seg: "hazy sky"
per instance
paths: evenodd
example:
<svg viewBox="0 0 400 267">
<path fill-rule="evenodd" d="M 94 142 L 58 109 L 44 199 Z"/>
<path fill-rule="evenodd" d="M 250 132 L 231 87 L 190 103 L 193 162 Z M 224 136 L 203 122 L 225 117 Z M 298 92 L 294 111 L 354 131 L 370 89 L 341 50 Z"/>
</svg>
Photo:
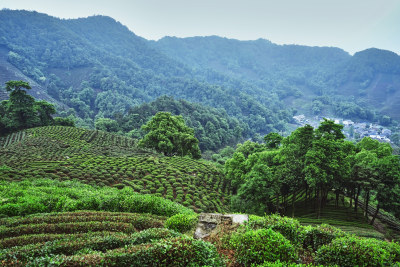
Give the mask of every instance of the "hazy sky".
<svg viewBox="0 0 400 267">
<path fill-rule="evenodd" d="M 121 22 L 136 34 L 147 39 L 158 39 L 164 36 L 174 36 L 181 37 L 215 35 L 243 40 L 252 40 L 260 38 L 264 38 L 279 44 L 301 44 L 313 46 L 337 46 L 351 53 L 372 47 L 391 50 L 400 54 L 400 0 L 224 0 L 91 0 L 0 0 L 0 8 L 35 10 L 43 13 L 62 18 L 69 18 L 86 17 L 92 15 L 108 15 Z"/>
</svg>

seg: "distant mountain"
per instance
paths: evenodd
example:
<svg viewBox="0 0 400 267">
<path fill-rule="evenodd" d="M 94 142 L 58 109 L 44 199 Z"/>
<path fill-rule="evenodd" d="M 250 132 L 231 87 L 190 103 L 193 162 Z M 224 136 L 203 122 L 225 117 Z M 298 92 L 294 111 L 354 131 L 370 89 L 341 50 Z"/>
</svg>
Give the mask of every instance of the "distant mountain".
<svg viewBox="0 0 400 267">
<path fill-rule="evenodd" d="M 100 117 L 112 117 L 117 113 L 125 113 L 132 107 L 164 95 L 201 103 L 205 105 L 225 109 L 229 115 L 234 116 L 248 125 L 251 134 L 258 132 L 264 133 L 274 130 L 284 130 L 285 123 L 291 120 L 292 112 L 284 107 L 275 96 L 259 96 L 248 93 L 260 88 L 240 85 L 241 81 L 234 81 L 240 86 L 233 86 L 233 81 L 223 84 L 209 83 L 201 76 L 192 71 L 190 67 L 166 55 L 154 47 L 147 41 L 131 32 L 124 26 L 109 17 L 99 16 L 73 20 L 63 20 L 35 12 L 3 10 L 0 13 L 0 44 L 7 55 L 7 61 L 38 83 L 42 89 L 42 94 L 47 94 L 71 108 L 73 110 L 64 110 L 63 114 L 67 115 L 72 113 L 80 118 L 78 125 L 93 126 L 93 119 Z"/>
<path fill-rule="evenodd" d="M 30 79 L 35 88 L 32 93 L 37 97 L 60 103 L 61 116 L 73 114 L 78 118 L 78 125 L 93 127 L 94 119 L 102 117 L 114 118 L 118 114 L 125 114 L 133 107 L 166 95 L 211 107 L 224 109 L 228 115 L 234 117 L 248 129 L 246 137 L 250 137 L 256 133 L 265 134 L 271 131 L 286 131 L 285 126 L 296 112 L 312 115 L 332 115 L 359 120 L 392 122 L 384 114 L 400 120 L 398 101 L 399 90 L 398 54 L 373 49 L 360 52 L 352 56 L 339 48 L 329 47 L 311 47 L 292 45 L 276 45 L 267 40 L 241 41 L 223 38 L 217 36 L 185 38 L 166 37 L 158 41 L 149 41 L 134 34 L 120 23 L 109 17 L 101 16 L 68 20 L 60 19 L 36 12 L 0 10 L 0 68 L 9 70 L 0 75 L 0 83 L 13 79 Z M 7 97 L 3 90 L 1 98 Z"/>
<path fill-rule="evenodd" d="M 393 52 L 372 48 L 356 53 L 338 73 L 337 77 L 342 77 L 337 86 L 337 92 L 341 95 L 354 97 L 365 100 L 369 104 L 374 107 L 383 114 L 386 114 L 400 121 L 400 56 Z"/>
<path fill-rule="evenodd" d="M 295 45 L 276 45 L 267 40 L 241 41 L 223 38 L 215 36 L 186 38 L 166 37 L 152 44 L 166 54 L 195 69 L 205 71 L 210 70 L 255 84 L 269 92 L 277 93 L 280 99 L 294 109 L 307 113 L 324 115 L 329 114 L 356 119 L 376 121 L 382 120 L 382 114 L 391 115 L 395 120 L 400 120 L 400 106 L 399 101 L 400 87 L 398 83 L 400 76 L 400 63 L 399 56 L 393 52 L 376 49 L 369 49 L 357 53 L 353 56 L 338 48 L 330 47 L 311 47 Z"/>
</svg>

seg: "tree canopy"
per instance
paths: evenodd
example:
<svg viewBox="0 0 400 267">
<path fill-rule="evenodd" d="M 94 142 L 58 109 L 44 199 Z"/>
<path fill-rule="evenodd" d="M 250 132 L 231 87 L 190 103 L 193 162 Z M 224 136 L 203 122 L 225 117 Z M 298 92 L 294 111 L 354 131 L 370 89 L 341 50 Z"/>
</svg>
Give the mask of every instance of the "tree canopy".
<svg viewBox="0 0 400 267">
<path fill-rule="evenodd" d="M 20 81 L 8 81 L 5 88 L 9 92 L 9 100 L 5 100 L 0 103 L 0 135 L 7 134 L 7 133 L 33 127 L 57 124 L 75 125 L 70 119 L 62 119 L 54 120 L 53 116 L 56 112 L 54 105 L 42 100 L 37 102 L 34 97 L 30 96 L 27 92 L 31 87 L 28 82 Z"/>
<path fill-rule="evenodd" d="M 145 147 L 152 148 L 159 152 L 160 152 L 167 156 L 172 156 L 176 155 L 181 156 L 190 156 L 194 158 L 200 158 L 201 156 L 197 138 L 195 138 L 193 129 L 186 126 L 182 116 L 174 116 L 167 112 L 159 112 L 148 122 L 141 128 L 148 133 L 140 140 L 139 145 Z"/>
<path fill-rule="evenodd" d="M 345 140 L 341 131 L 343 126 L 336 124 L 330 120 L 324 120 L 316 130 L 309 125 L 297 129 L 290 135 L 282 139 L 281 145 L 279 145 L 281 137 L 276 133 L 269 133 L 264 139 L 267 143 L 261 144 L 248 141 L 238 146 L 232 157 L 225 162 L 225 174 L 230 182 L 233 193 L 233 207 L 241 211 L 251 210 L 258 213 L 281 211 L 288 207 L 287 199 L 291 195 L 292 205 L 292 217 L 294 213 L 294 202 L 299 192 L 305 191 L 306 199 L 314 198 L 316 214 L 319 216 L 327 202 L 329 192 L 333 192 L 337 195 L 335 205 L 338 206 L 340 193 L 350 198 L 350 206 L 354 206 L 356 212 L 359 205 L 359 198 L 362 194 L 367 207 L 372 197 L 377 206 L 377 210 L 383 208 L 396 216 L 400 216 L 399 210 L 400 204 L 400 166 L 399 157 L 392 155 L 393 151 L 389 144 L 366 137 L 356 144 Z M 369 214 L 372 218 L 371 224 L 377 214 Z M 284 203 L 279 203 L 281 198 Z"/>
</svg>

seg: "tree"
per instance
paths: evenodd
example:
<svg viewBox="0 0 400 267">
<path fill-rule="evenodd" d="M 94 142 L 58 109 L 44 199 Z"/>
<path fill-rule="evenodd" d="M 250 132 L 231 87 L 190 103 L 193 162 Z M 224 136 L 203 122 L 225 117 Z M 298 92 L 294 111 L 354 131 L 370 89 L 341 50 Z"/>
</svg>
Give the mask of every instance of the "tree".
<svg viewBox="0 0 400 267">
<path fill-rule="evenodd" d="M 283 138 L 282 136 L 277 133 L 273 132 L 270 133 L 268 133 L 265 137 L 264 135 L 264 140 L 266 144 L 267 148 L 272 149 L 277 149 L 280 145 Z"/>
<path fill-rule="evenodd" d="M 226 178 L 230 181 L 233 192 L 235 195 L 237 191 L 240 186 L 244 183 L 244 179 L 246 171 L 245 164 L 245 157 L 242 152 L 235 152 L 232 157 L 232 158 L 227 160 L 225 164 L 225 170 Z"/>
<path fill-rule="evenodd" d="M 279 172 L 277 172 L 279 164 L 278 157 L 280 151 L 274 150 L 272 151 L 264 151 L 251 154 L 245 162 L 246 168 L 246 172 L 244 176 L 244 183 L 239 187 L 237 198 L 245 203 L 242 207 L 253 210 L 253 211 L 262 213 L 267 211 L 271 212 L 280 210 L 280 206 L 279 202 L 281 187 Z M 273 200 L 274 196 L 276 203 L 274 208 L 273 206 Z"/>
<path fill-rule="evenodd" d="M 95 121 L 95 127 L 98 131 L 99 130 L 110 132 L 118 132 L 120 129 L 118 124 L 116 121 L 109 118 L 100 118 Z"/>
<path fill-rule="evenodd" d="M 296 195 L 301 187 L 305 187 L 306 191 L 306 198 L 308 194 L 308 186 L 305 180 L 305 157 L 307 153 L 311 148 L 314 137 L 314 131 L 313 127 L 309 125 L 306 125 L 297 129 L 289 136 L 283 140 L 282 144 L 281 153 L 280 151 L 282 165 L 281 167 L 282 181 L 289 189 L 289 191 L 293 193 L 292 200 L 292 216 L 294 216 Z"/>
<path fill-rule="evenodd" d="M 5 112 L 2 121 L 6 128 L 10 129 L 12 131 L 18 130 L 35 126 L 39 122 L 34 110 L 35 99 L 31 96 L 27 94 L 26 90 L 31 88 L 28 82 L 21 81 L 7 81 L 6 84 L 6 89 L 9 93 L 9 100 L 2 102 L 3 108 Z"/>
<path fill-rule="evenodd" d="M 334 123 L 333 121 L 325 119 L 320 125 L 315 132 L 315 137 L 311 148 L 307 153 L 305 159 L 306 166 L 305 169 L 305 178 L 307 182 L 311 187 L 316 189 L 317 197 L 316 201 L 318 218 L 320 217 L 321 209 L 323 204 L 322 201 L 326 200 L 328 192 L 332 188 L 334 184 L 339 184 L 345 179 L 349 177 L 350 171 L 350 163 L 345 152 L 349 143 L 343 142 L 344 136 L 341 130 L 344 126 Z"/>
<path fill-rule="evenodd" d="M 37 114 L 39 121 L 39 125 L 42 126 L 50 125 L 54 124 L 54 120 L 52 116 L 52 115 L 56 113 L 56 109 L 55 109 L 54 105 L 42 100 L 43 101 L 36 101 L 34 104 L 34 109 L 36 114 Z"/>
<path fill-rule="evenodd" d="M 194 135 L 194 130 L 186 126 L 182 116 L 173 116 L 168 112 L 159 112 L 148 122 L 141 128 L 148 133 L 140 140 L 139 145 L 145 147 L 152 148 L 159 152 L 164 153 L 164 155 L 171 156 L 176 155 L 183 156 L 188 155 L 194 158 L 200 158 L 201 156 L 200 150 L 198 145 L 199 141 Z"/>
<path fill-rule="evenodd" d="M 381 158 L 376 161 L 376 169 L 378 172 L 378 184 L 376 188 L 376 199 L 378 202 L 376 210 L 370 223 L 372 225 L 378 213 L 380 208 L 382 208 L 389 212 L 393 212 L 399 217 L 400 197 L 400 164 L 398 156 L 394 155 L 390 155 Z"/>
</svg>

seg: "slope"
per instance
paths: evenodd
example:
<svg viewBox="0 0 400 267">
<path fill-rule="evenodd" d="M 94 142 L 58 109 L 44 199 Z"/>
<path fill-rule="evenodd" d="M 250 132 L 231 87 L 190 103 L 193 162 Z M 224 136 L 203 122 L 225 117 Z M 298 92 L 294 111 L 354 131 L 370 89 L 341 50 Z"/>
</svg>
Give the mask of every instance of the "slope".
<svg viewBox="0 0 400 267">
<path fill-rule="evenodd" d="M 28 93 L 35 97 L 37 99 L 45 100 L 51 102 L 58 104 L 60 107 L 60 103 L 50 96 L 49 96 L 44 88 L 36 82 L 24 74 L 17 68 L 13 65 L 8 62 L 7 60 L 9 52 L 9 49 L 5 46 L 0 45 L 0 82 L 1 88 L 8 80 L 23 80 L 29 82 L 32 88 Z M 8 99 L 8 94 L 2 87 L 0 90 L 0 101 Z"/>
<path fill-rule="evenodd" d="M 397 120 L 400 120 L 400 56 L 392 52 L 378 49 L 368 49 L 357 53 L 353 56 L 349 63 L 338 72 L 336 80 L 337 88 L 338 93 L 345 96 L 351 96 L 362 99 L 381 112 L 390 116 Z"/>
<path fill-rule="evenodd" d="M 47 178 L 61 180 L 69 180 L 76 179 L 88 184 L 102 186 L 111 186 L 119 188 L 130 187 L 143 194 L 152 194 L 178 202 L 199 212 L 204 211 L 222 211 L 229 202 L 229 186 L 222 173 L 211 164 L 201 161 L 178 157 L 164 157 L 149 151 L 144 151 L 136 147 L 136 140 L 99 131 L 81 129 L 72 127 L 50 126 L 30 129 L 7 136 L 0 140 L 0 178 L 11 181 L 35 178 Z"/>
<path fill-rule="evenodd" d="M 0 13 L 0 44 L 10 50 L 7 60 L 24 73 L 46 88 L 49 95 L 74 109 L 76 115 L 85 120 L 80 123 L 93 128 L 93 118 L 98 117 L 112 117 L 117 113 L 126 113 L 131 107 L 163 95 L 167 95 L 215 107 L 224 108 L 229 114 L 250 122 L 260 120 L 251 127 L 252 133 L 265 131 L 261 125 L 269 125 L 268 131 L 274 129 L 282 130 L 284 123 L 291 120 L 291 114 L 273 95 L 269 96 L 251 94 L 241 86 L 230 83 L 223 86 L 210 83 L 199 77 L 190 68 L 167 56 L 150 46 L 149 42 L 131 32 L 124 26 L 109 17 L 99 16 L 74 20 L 62 20 L 35 12 L 3 10 Z M 274 113 L 280 109 L 279 115 Z"/>
<path fill-rule="evenodd" d="M 399 56 L 392 52 L 376 49 L 369 49 L 357 53 L 353 56 L 338 48 L 330 47 L 310 47 L 295 45 L 278 45 L 262 39 L 251 41 L 241 41 L 214 36 L 185 38 L 165 37 L 151 44 L 166 54 L 193 68 L 209 82 L 225 84 L 225 75 L 234 79 L 254 84 L 264 89 L 263 94 L 275 94 L 290 107 L 304 113 L 318 115 L 334 115 L 359 120 L 382 121 L 381 114 L 390 116 L 399 120 L 399 73 L 400 63 Z M 347 106 L 361 111 L 350 113 L 344 110 Z M 208 71 L 221 73 L 222 77 L 207 74 Z M 371 112 L 370 117 L 362 114 Z"/>
</svg>

